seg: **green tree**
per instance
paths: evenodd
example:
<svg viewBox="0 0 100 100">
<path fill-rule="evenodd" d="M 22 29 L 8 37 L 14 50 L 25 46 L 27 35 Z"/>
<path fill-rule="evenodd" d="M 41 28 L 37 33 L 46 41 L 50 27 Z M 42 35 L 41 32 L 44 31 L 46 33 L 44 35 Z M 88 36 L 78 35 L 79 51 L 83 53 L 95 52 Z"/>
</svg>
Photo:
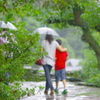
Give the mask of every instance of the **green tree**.
<svg viewBox="0 0 100 100">
<path fill-rule="evenodd" d="M 83 66 L 81 71 L 77 73 L 77 76 L 82 79 L 82 81 L 86 82 L 87 83 L 91 83 L 95 85 L 96 86 L 100 87 L 100 69 L 99 71 L 97 67 L 98 65 L 97 59 L 95 53 L 92 49 L 85 48 L 87 49 L 84 49 L 84 53 L 85 59 L 84 58 L 81 62 L 82 67 Z M 88 45 L 87 46 L 88 48 Z"/>
<path fill-rule="evenodd" d="M 30 7 L 32 7 L 31 3 L 34 2 L 31 0 L 30 2 L 23 0 L 19 0 L 18 2 L 15 0 L 0 0 L 0 20 L 6 22 L 10 21 L 11 22 L 16 26 L 18 30 L 17 31 L 8 29 L 6 29 L 6 33 L 1 37 L 7 37 L 7 41 L 8 39 L 9 43 L 4 43 L 0 45 L 0 100 L 16 100 L 20 98 L 22 96 L 27 95 L 25 94 L 30 95 L 30 93 L 34 94 L 34 89 L 26 89 L 25 91 L 21 89 L 21 85 L 19 83 L 15 83 L 15 81 L 20 81 L 21 77 L 24 75 L 25 71 L 24 65 L 27 64 L 34 64 L 38 58 L 44 55 L 44 53 L 41 53 L 41 46 L 39 42 L 40 38 L 40 35 L 38 34 L 31 34 L 30 36 L 30 32 L 27 31 L 25 27 L 26 23 L 20 21 L 20 18 L 22 18 L 25 16 L 29 16 L 29 12 L 32 8 Z M 2 33 L 4 29 L 0 28 L 0 33 Z M 10 83 L 14 83 L 16 84 L 8 85 L 8 82 Z M 12 32 L 12 36 L 11 34 Z"/>
<path fill-rule="evenodd" d="M 21 20 L 25 22 L 26 22 L 26 29 L 32 33 L 34 30 L 40 27 L 41 27 L 41 23 L 32 17 L 26 17 Z"/>
<path fill-rule="evenodd" d="M 45 22 L 46 24 L 46 22 L 50 24 L 52 23 L 56 23 L 55 26 L 60 28 L 64 27 L 68 27 L 68 25 L 71 25 L 76 26 L 81 28 L 83 32 L 81 39 L 89 44 L 90 46 L 95 52 L 98 62 L 98 67 L 100 70 L 100 46 L 98 42 L 95 38 L 93 34 L 95 34 L 96 33 L 92 30 L 94 30 L 98 32 L 100 32 L 100 14 L 99 16 L 100 5 L 98 1 L 96 0 L 83 0 L 85 1 L 81 0 L 41 0 L 44 2 L 39 2 L 39 0 L 37 5 L 41 4 L 40 9 L 42 8 L 41 12 L 46 14 L 45 15 L 44 17 L 42 13 L 42 17 L 39 19 L 44 20 L 42 19 L 46 18 Z M 40 15 L 38 16 L 37 14 L 38 18 Z M 99 40 L 100 42 L 100 37 Z"/>
<path fill-rule="evenodd" d="M 40 37 L 39 34 L 37 34 L 29 35 L 27 31 L 23 30 L 15 32 L 8 29 L 6 33 L 5 32 L 4 36 L 7 36 L 9 43 L 4 43 L 0 45 L 0 85 L 3 87 L 0 87 L 0 98 L 2 98 L 2 100 L 5 98 L 8 98 L 5 100 L 12 100 L 14 98 L 16 99 L 17 98 L 23 95 L 21 94 L 23 93 L 19 94 L 20 88 L 17 83 L 16 88 L 12 88 L 14 87 L 9 85 L 8 87 L 4 85 L 4 83 L 8 85 L 8 83 L 11 83 L 17 81 L 23 81 L 21 80 L 20 80 L 23 76 L 25 72 L 25 70 L 24 65 L 27 64 L 31 64 L 33 65 L 38 58 L 42 56 L 43 56 L 43 52 L 41 55 L 40 51 L 41 53 L 41 46 L 39 42 L 38 42 Z M 13 42 L 12 38 L 15 37 Z M 18 97 L 13 96 L 16 94 Z M 14 35 L 10 35 L 11 32 Z M 17 92 L 15 92 L 13 91 L 17 90 Z M 10 92 L 9 90 L 10 88 Z"/>
</svg>

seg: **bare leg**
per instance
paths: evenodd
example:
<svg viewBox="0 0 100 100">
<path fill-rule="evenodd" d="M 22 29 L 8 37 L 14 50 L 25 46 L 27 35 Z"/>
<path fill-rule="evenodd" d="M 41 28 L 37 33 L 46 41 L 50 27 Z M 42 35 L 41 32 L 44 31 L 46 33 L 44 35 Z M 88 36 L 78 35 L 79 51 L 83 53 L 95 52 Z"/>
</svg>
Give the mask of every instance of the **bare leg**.
<svg viewBox="0 0 100 100">
<path fill-rule="evenodd" d="M 58 83 L 60 82 L 56 82 L 56 89 L 58 89 Z"/>
<path fill-rule="evenodd" d="M 66 87 L 66 80 L 62 80 L 64 87 L 65 89 Z"/>
<path fill-rule="evenodd" d="M 66 80 L 62 80 L 64 87 L 64 91 L 61 93 L 64 94 L 68 93 L 66 86 Z"/>
</svg>

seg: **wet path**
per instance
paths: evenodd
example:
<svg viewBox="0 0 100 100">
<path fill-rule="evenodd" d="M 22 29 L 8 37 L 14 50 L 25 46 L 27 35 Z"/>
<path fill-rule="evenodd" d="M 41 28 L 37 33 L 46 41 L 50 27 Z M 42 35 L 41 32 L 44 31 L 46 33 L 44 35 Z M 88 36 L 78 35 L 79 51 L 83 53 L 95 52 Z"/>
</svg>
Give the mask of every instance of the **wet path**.
<svg viewBox="0 0 100 100">
<path fill-rule="evenodd" d="M 66 95 L 62 95 L 61 93 L 63 90 L 63 85 L 61 81 L 59 84 L 59 94 L 55 94 L 52 96 L 48 95 L 50 94 L 46 95 L 42 92 L 44 92 L 44 90 L 40 90 L 42 91 L 38 92 L 38 89 L 39 91 L 38 87 L 36 89 L 36 95 L 27 97 L 27 96 L 19 100 L 100 100 L 100 88 L 93 87 L 83 86 L 75 85 L 75 83 L 73 82 L 67 82 L 67 87 L 68 93 Z M 29 88 L 33 88 L 35 86 L 39 86 L 42 85 L 40 86 L 45 86 L 45 82 L 44 81 L 42 82 L 23 82 L 23 87 L 22 87 L 23 89 L 27 87 Z M 53 79 L 53 84 L 55 88 L 55 83 Z"/>
</svg>

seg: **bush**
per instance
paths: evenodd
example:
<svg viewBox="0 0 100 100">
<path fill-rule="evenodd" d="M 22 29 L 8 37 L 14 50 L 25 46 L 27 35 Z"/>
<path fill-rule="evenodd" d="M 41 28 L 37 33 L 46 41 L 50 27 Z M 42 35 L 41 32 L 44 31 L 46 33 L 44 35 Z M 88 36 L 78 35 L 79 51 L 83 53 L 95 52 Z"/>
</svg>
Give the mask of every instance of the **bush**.
<svg viewBox="0 0 100 100">
<path fill-rule="evenodd" d="M 24 65 L 26 64 L 30 64 L 34 65 L 35 61 L 40 57 L 44 55 L 44 53 L 41 53 L 41 46 L 39 42 L 40 36 L 39 34 L 34 34 L 30 35 L 28 32 L 28 31 L 21 29 L 21 30 L 14 32 L 16 31 L 7 30 L 7 31 L 4 35 L 6 36 L 9 41 L 9 43 L 4 43 L 0 45 L 0 58 L 1 56 L 0 61 L 0 98 L 3 98 L 0 100 L 15 100 L 21 96 L 22 96 L 23 92 L 23 91 L 20 86 L 14 84 L 14 86 L 8 85 L 9 82 L 10 84 L 15 82 L 16 81 L 20 81 L 20 80 L 23 76 L 25 73 Z M 13 88 L 15 88 L 15 91 L 16 91 L 17 88 L 17 92 L 14 92 Z M 14 35 L 10 35 L 11 32 Z M 14 41 L 12 40 L 13 38 L 14 36 Z M 8 99 L 3 99 L 4 97 Z M 0 31 L 2 31 L 1 29 Z"/>
<path fill-rule="evenodd" d="M 95 52 L 91 50 L 85 50 L 84 53 L 85 57 L 83 61 L 82 59 L 81 65 L 82 63 L 83 68 L 82 66 L 82 71 L 80 72 L 80 76 L 83 81 L 95 84 L 95 85 L 100 87 L 100 70 L 98 69 L 97 60 L 95 54 Z"/>
<path fill-rule="evenodd" d="M 30 96 L 31 95 L 35 95 L 35 89 L 36 87 L 31 88 L 33 89 L 29 89 L 27 88 L 23 90 L 21 87 L 23 85 L 17 82 L 14 82 L 16 83 L 9 85 L 11 86 L 8 86 L 2 83 L 0 83 L 0 100 L 20 100 L 20 98 L 26 96 L 24 95 Z M 41 86 L 39 86 L 39 87 L 39 91 L 43 89 L 45 88 Z"/>
</svg>

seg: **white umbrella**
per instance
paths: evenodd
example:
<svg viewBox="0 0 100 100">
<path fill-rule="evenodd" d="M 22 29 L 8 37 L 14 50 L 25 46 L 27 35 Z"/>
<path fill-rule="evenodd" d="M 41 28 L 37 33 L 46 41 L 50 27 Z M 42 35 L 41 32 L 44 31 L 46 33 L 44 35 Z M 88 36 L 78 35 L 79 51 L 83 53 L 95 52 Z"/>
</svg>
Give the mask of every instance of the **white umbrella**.
<svg viewBox="0 0 100 100">
<path fill-rule="evenodd" d="M 46 27 L 40 27 L 42 28 L 37 28 L 34 32 L 34 33 L 38 33 L 37 32 L 42 35 L 49 34 L 50 34 L 54 36 L 59 36 L 56 31 L 50 28 Z"/>
<path fill-rule="evenodd" d="M 7 25 L 4 21 L 0 21 L 0 27 L 3 28 L 8 28 L 12 30 L 17 30 L 17 29 L 12 23 L 8 22 L 7 21 Z"/>
<path fill-rule="evenodd" d="M 0 21 L 0 27 L 3 28 L 7 28 L 7 26 L 4 21 Z"/>
<path fill-rule="evenodd" d="M 7 23 L 7 24 L 3 22 L 5 21 L 0 21 L 0 27 L 3 28 L 9 28 L 13 30 L 17 30 L 17 29 L 12 23 L 8 22 Z M 4 32 L 0 33 L 0 45 L 4 43 L 10 43 L 7 39 L 7 38 L 6 36 L 5 38 L 1 36 L 4 35 L 6 31 L 2 31 Z M 14 37 L 12 39 L 14 42 Z M 10 35 L 13 35 L 11 32 Z"/>
<path fill-rule="evenodd" d="M 7 28 L 11 29 L 12 30 L 17 30 L 17 29 L 12 23 L 8 22 L 7 23 Z"/>
</svg>

